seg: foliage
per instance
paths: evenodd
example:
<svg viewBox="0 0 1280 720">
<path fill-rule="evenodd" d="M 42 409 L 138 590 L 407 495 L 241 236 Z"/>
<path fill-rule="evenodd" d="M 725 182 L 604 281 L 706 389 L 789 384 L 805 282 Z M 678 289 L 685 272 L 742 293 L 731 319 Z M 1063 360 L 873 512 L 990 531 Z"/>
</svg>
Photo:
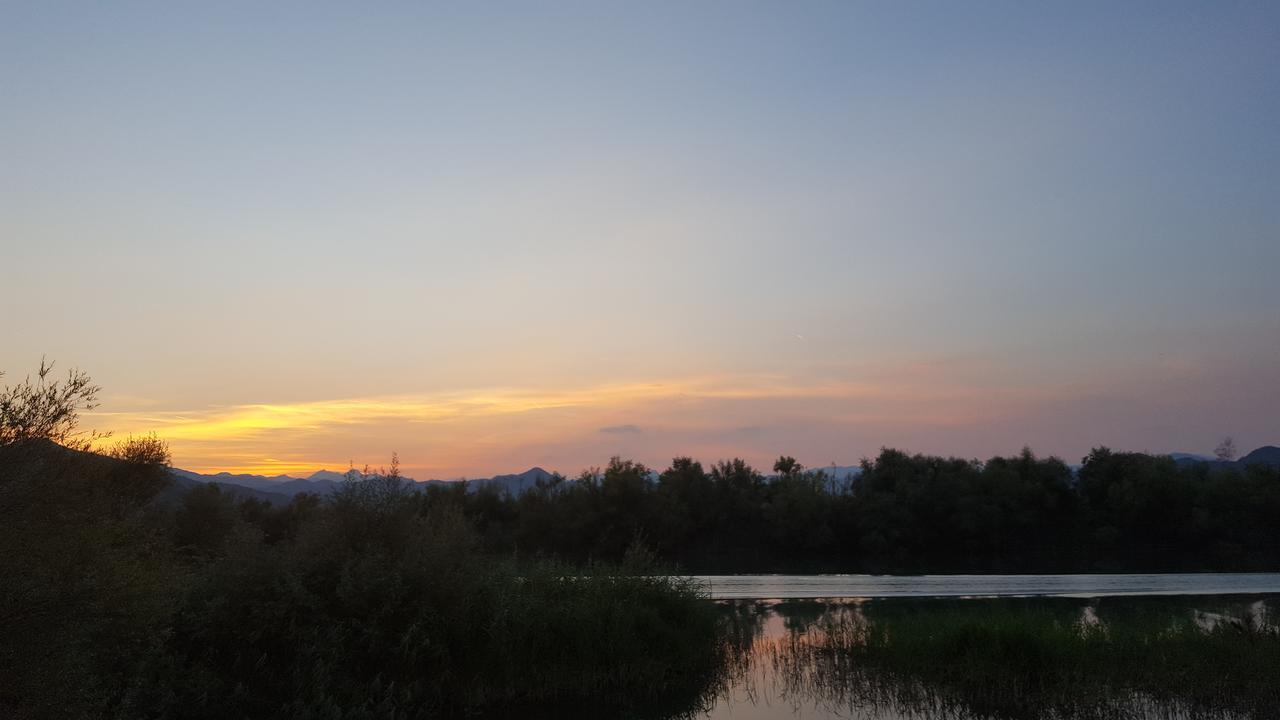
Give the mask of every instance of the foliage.
<svg viewBox="0 0 1280 720">
<path fill-rule="evenodd" d="M 1173 709 L 1233 710 L 1261 717 L 1273 712 L 1280 698 L 1273 676 L 1280 663 L 1280 636 L 1274 628 L 1223 623 L 1210 628 L 1197 624 L 1190 598 L 1101 599 L 1092 601 L 1013 598 L 994 600 L 903 600 L 867 602 L 855 613 L 831 613 L 820 619 L 806 641 L 789 644 L 779 659 L 801 684 L 844 685 L 823 691 L 866 692 L 868 688 L 892 688 L 898 700 L 917 706 L 962 707 L 986 717 L 1038 718 L 1047 716 L 1123 717 L 1137 696 L 1174 715 Z"/>
<path fill-rule="evenodd" d="M 1236 449 L 1234 439 L 1230 436 L 1225 436 L 1222 440 L 1215 448 L 1214 453 L 1216 460 L 1223 462 L 1229 462 L 1234 460 L 1236 455 Z"/>
<path fill-rule="evenodd" d="M 86 433 L 78 429 L 79 411 L 97 408 L 97 395 L 102 389 L 93 383 L 87 374 L 77 369 L 70 369 L 65 380 L 50 380 L 54 364 L 42 359 L 34 380 L 29 376 L 20 384 L 0 388 L 0 446 L 36 439 L 46 439 L 68 447 L 86 450 L 101 436 L 94 433 Z"/>
<path fill-rule="evenodd" d="M 715 607 L 690 582 L 655 573 L 651 557 L 637 547 L 617 566 L 573 566 L 486 554 L 472 523 L 455 509 L 433 508 L 393 470 L 349 482 L 327 502 L 304 494 L 283 508 L 237 499 L 214 484 L 196 485 L 168 505 L 156 499 L 168 479 L 164 468 L 74 451 L 43 441 L 0 447 L 0 715 L 17 717 L 264 717 L 417 718 L 566 706 L 598 708 L 602 713 L 635 712 L 655 702 L 696 706 L 721 665 Z M 622 464 L 617 472 L 644 472 Z"/>
<path fill-rule="evenodd" d="M 185 570 L 178 565 L 147 503 L 169 482 L 162 469 L 114 461 L 97 455 L 64 449 L 44 440 L 0 446 L 0 717 L 73 717 L 98 715 L 107 699 L 129 680 L 129 667 L 162 637 Z"/>
<path fill-rule="evenodd" d="M 571 480 L 558 476 L 519 496 L 459 487 L 432 489 L 421 497 L 427 507 L 453 507 L 474 523 L 489 550 L 556 557 L 569 561 L 618 560 L 629 545 L 639 540 L 665 560 L 696 572 L 1020 572 L 1226 570 L 1280 570 L 1280 469 L 1263 465 L 1178 464 L 1166 457 L 1097 448 L 1075 472 L 1058 458 L 1039 458 L 1030 451 L 981 461 L 908 454 L 891 448 L 862 463 L 859 477 L 839 483 L 821 471 L 806 471 L 790 457 L 780 457 L 769 479 L 740 459 L 717 462 L 707 470 L 697 460 L 678 456 L 655 480 L 647 467 L 620 458 Z"/>
<path fill-rule="evenodd" d="M 131 435 L 115 444 L 104 453 L 109 457 L 140 465 L 148 465 L 169 467 L 171 463 L 171 455 L 168 443 L 153 433 L 136 437 Z"/>
<path fill-rule="evenodd" d="M 840 482 L 782 455 L 769 479 L 739 458 L 710 465 L 680 456 L 662 473 L 618 456 L 572 480 L 556 475 L 518 496 L 463 483 L 419 489 L 401 476 L 394 456 L 389 470 L 352 474 L 330 498 L 302 494 L 283 507 L 237 497 L 210 483 L 173 494 L 167 445 L 153 435 L 126 439 L 102 455 L 81 451 L 94 440 L 77 429 L 78 412 L 95 406 L 98 389 L 78 370 L 55 382 L 44 362 L 35 378 L 0 392 L 0 715 L 19 717 L 422 717 L 569 705 L 632 714 L 664 698 L 693 709 L 735 654 L 722 652 L 725 627 L 693 585 L 658 571 L 656 562 L 713 572 L 742 570 L 997 571 L 1280 569 L 1280 469 L 1263 465 L 1179 464 L 1166 457 L 1094 449 L 1076 473 L 1058 458 L 1039 459 L 1029 450 L 983 462 L 882 450 L 852 482 Z M 1170 678 L 1198 657 L 1215 658 L 1250 683 L 1257 679 L 1219 635 L 1193 632 L 1127 639 L 1072 635 L 1054 618 L 1016 614 L 991 623 L 925 616 L 892 621 L 894 643 L 881 646 L 868 634 L 859 652 L 894 672 L 927 673 L 907 662 L 914 649 L 941 662 L 957 691 L 1002 708 L 1007 698 L 980 684 L 1013 664 L 1012 689 L 1098 681 L 1103 668 L 1138 678 L 1145 693 L 1167 689 L 1137 659 L 1152 650 Z M 1198 684 L 1185 682 L 1199 702 L 1239 688 Z M 1252 655 L 1280 667 L 1273 638 L 1265 637 Z M 1092 654 L 1103 641 L 1116 662 Z"/>
</svg>

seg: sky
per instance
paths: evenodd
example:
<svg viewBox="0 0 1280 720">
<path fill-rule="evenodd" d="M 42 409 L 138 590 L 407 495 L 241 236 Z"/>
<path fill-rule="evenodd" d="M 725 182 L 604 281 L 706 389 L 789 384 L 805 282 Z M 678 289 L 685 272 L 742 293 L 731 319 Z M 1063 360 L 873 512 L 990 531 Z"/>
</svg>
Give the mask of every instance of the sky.
<svg viewBox="0 0 1280 720">
<path fill-rule="evenodd" d="M 104 389 L 87 425 L 122 435 L 155 432 L 170 442 L 176 467 L 293 475 L 387 462 L 394 451 L 411 477 L 481 477 L 537 465 L 571 474 L 619 454 L 662 468 L 677 454 L 709 461 L 738 456 L 765 467 L 784 452 L 811 466 L 853 463 L 885 446 L 979 459 L 1028 447 L 1075 462 L 1091 448 L 1208 452 L 1227 434 L 1243 449 L 1280 442 L 1280 8 L 1275 2 L 645 3 L 62 3 L 0 3 L 0 383 L 19 381 L 46 357 L 87 371 Z"/>
</svg>

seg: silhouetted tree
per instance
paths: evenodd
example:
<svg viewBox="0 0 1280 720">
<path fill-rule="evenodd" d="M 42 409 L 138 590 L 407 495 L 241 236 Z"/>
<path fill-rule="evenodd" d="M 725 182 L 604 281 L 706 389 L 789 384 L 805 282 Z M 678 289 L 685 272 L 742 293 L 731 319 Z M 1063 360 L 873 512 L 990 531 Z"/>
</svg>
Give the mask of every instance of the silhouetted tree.
<svg viewBox="0 0 1280 720">
<path fill-rule="evenodd" d="M 791 478 L 801 473 L 804 468 L 795 458 L 788 456 L 780 456 L 778 460 L 774 463 L 773 470 L 784 478 Z"/>
<path fill-rule="evenodd" d="M 98 405 L 97 396 L 101 388 L 93 383 L 87 374 L 77 369 L 71 369 L 64 380 L 49 379 L 55 364 L 42 358 L 34 380 L 29 375 L 21 384 L 0 388 L 0 446 L 33 439 L 46 439 L 74 449 L 88 450 L 95 441 L 106 436 L 98 433 L 85 433 L 79 429 L 79 411 L 95 409 Z"/>
<path fill-rule="evenodd" d="M 1217 460 L 1224 462 L 1229 462 L 1234 460 L 1237 452 L 1234 440 L 1231 436 L 1225 436 L 1215 449 L 1214 453 Z"/>
<path fill-rule="evenodd" d="M 135 437 L 131 435 L 125 439 L 118 442 L 104 453 L 108 456 L 138 465 L 171 466 L 171 455 L 168 443 L 152 434 Z"/>
</svg>

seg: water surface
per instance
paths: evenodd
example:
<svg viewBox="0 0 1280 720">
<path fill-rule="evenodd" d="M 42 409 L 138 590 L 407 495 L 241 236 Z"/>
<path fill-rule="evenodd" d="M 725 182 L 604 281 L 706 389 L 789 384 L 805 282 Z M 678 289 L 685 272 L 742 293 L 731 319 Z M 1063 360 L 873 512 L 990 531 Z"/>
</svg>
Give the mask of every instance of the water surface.
<svg viewBox="0 0 1280 720">
<path fill-rule="evenodd" d="M 977 720 L 988 718 L 1098 718 L 1136 720 L 1175 718 L 1229 720 L 1280 716 L 1280 692 L 1271 680 L 1277 656 L 1278 596 L 1175 595 L 1164 589 L 1165 595 L 1144 597 L 959 599 L 785 600 L 728 600 L 717 602 L 727 620 L 729 669 L 700 711 L 679 716 L 704 720 L 762 720 L 766 718 L 855 719 L 930 718 Z M 1030 619 L 1051 636 L 1100 633 L 1102 653 L 1138 651 L 1137 666 L 1147 665 L 1141 645 L 1135 646 L 1132 637 L 1153 637 L 1190 629 L 1194 654 L 1183 667 L 1194 675 L 1182 680 L 1159 671 L 1153 676 L 1107 677 L 1104 684 L 1069 679 L 1078 650 L 1063 649 L 1060 668 L 1049 660 L 1048 687 L 1011 685 L 996 675 L 1010 667 L 1021 668 L 1020 657 L 1005 665 L 995 659 L 987 686 L 976 690 L 948 683 L 945 662 L 955 662 L 956 647 L 921 642 L 940 626 L 1011 627 L 1014 634 Z M 877 627 L 889 637 L 912 637 L 907 668 L 871 661 L 833 649 L 832 632 Z M 924 634 L 908 632 L 921 623 L 932 623 Z M 1096 662 L 1107 657 L 1091 656 L 1079 662 Z M 1135 668 L 1133 659 L 1116 667 Z"/>
<path fill-rule="evenodd" d="M 748 575 L 694 576 L 716 600 L 761 599 L 964 597 L 1006 597 L 1029 596 L 1090 597 L 1160 595 L 1280 594 L 1280 573 L 1168 573 L 1164 574 L 1052 574 L 1030 575 L 929 575 L 907 576 L 870 575 Z"/>
</svg>

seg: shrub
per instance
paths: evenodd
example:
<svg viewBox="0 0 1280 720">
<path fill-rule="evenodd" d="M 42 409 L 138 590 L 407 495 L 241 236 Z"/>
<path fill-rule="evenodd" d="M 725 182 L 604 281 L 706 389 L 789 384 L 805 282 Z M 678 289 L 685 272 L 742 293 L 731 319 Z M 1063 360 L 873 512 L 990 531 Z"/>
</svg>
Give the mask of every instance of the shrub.
<svg viewBox="0 0 1280 720">
<path fill-rule="evenodd" d="M 135 437 L 131 435 L 125 439 L 118 442 L 104 454 L 110 457 L 139 465 L 151 465 L 168 467 L 171 463 L 171 456 L 168 443 L 152 433 L 147 435 Z"/>
</svg>

